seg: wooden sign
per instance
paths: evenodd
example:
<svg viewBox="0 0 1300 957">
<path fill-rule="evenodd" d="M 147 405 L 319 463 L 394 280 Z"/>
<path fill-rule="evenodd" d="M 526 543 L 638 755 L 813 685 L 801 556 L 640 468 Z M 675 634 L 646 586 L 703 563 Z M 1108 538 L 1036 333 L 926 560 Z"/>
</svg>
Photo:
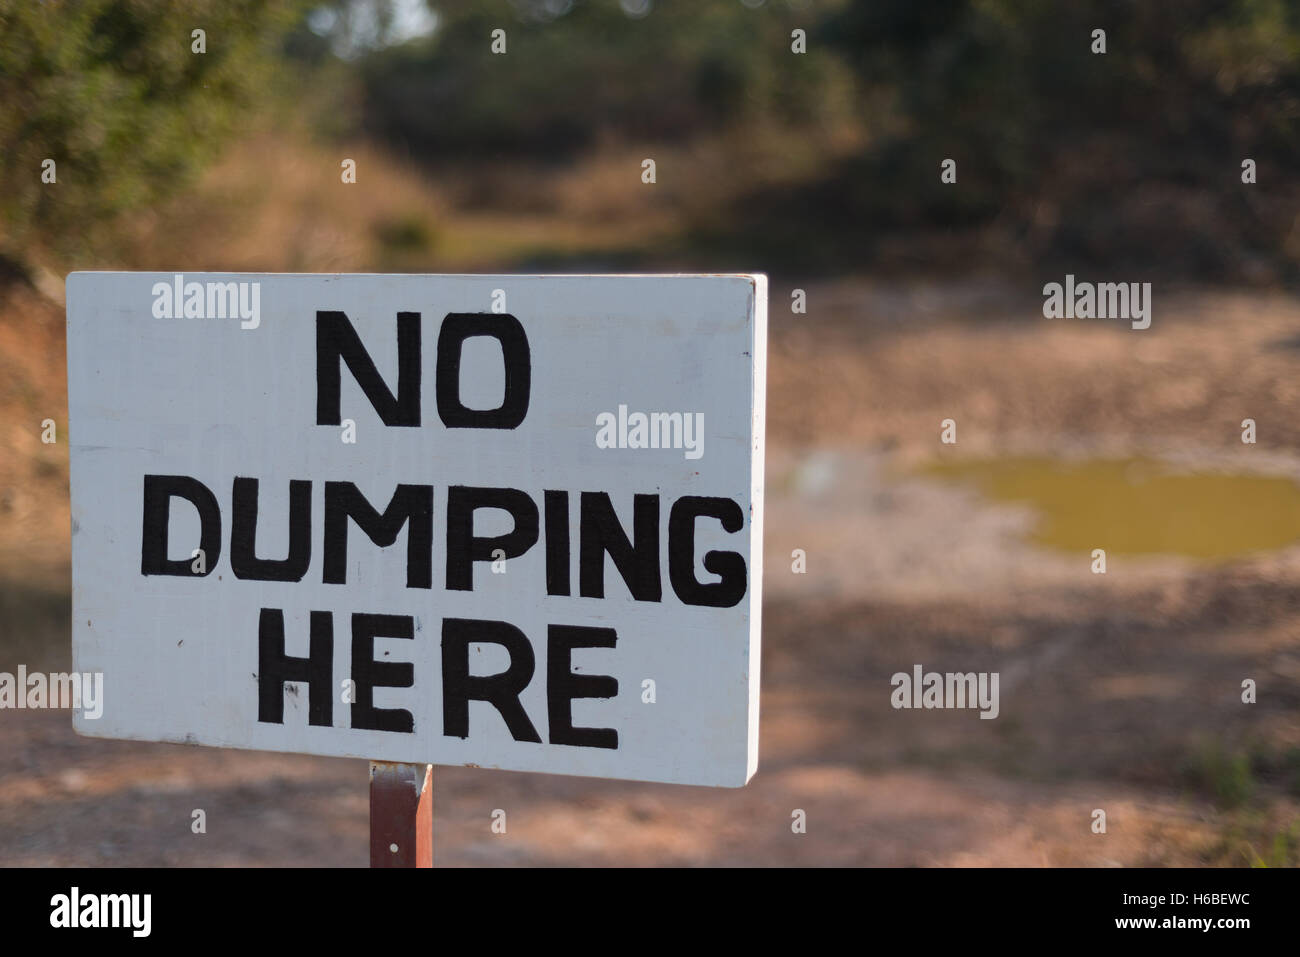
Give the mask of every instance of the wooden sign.
<svg viewBox="0 0 1300 957">
<path fill-rule="evenodd" d="M 104 673 L 102 716 L 75 716 L 77 731 L 92 736 L 708 785 L 743 786 L 757 766 L 762 561 L 766 279 L 761 276 L 480 276 L 74 273 L 67 281 L 75 669 Z"/>
</svg>

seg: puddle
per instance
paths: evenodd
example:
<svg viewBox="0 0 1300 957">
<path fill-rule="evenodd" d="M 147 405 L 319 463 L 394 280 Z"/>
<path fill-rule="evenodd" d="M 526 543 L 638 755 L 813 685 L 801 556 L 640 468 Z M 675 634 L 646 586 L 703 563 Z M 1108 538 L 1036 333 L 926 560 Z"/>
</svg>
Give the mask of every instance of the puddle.
<svg viewBox="0 0 1300 957">
<path fill-rule="evenodd" d="M 1108 554 L 1149 555 L 1177 555 L 1202 560 L 1221 560 L 1286 546 L 1300 541 L 1300 485 L 1288 478 L 1242 473 L 1185 471 L 1144 459 L 1067 461 L 1045 458 L 1010 458 L 936 463 L 920 468 L 919 474 L 973 484 L 994 501 L 1031 504 L 1041 513 L 1030 540 L 1043 545 L 1073 551 L 1105 548 Z"/>
</svg>

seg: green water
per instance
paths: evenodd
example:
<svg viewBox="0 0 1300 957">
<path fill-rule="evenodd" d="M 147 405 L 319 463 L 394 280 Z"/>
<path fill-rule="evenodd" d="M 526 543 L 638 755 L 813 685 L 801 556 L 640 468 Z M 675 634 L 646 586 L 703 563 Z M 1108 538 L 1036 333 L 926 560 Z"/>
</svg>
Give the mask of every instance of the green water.
<svg viewBox="0 0 1300 957">
<path fill-rule="evenodd" d="M 1287 478 L 1224 472 L 1187 472 L 1146 459 L 1064 461 L 1038 457 L 937 463 L 922 468 L 921 474 L 972 484 L 994 501 L 1028 503 L 1041 512 L 1031 540 L 1044 545 L 1073 551 L 1105 548 L 1108 554 L 1150 555 L 1171 554 L 1206 560 L 1219 560 L 1278 548 L 1300 541 L 1300 485 Z"/>
</svg>

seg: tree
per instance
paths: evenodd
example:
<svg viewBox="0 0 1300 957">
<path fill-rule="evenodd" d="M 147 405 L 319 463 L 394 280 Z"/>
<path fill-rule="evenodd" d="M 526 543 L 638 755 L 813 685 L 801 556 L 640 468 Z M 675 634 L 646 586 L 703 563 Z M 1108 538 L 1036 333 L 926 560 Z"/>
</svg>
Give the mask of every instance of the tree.
<svg viewBox="0 0 1300 957">
<path fill-rule="evenodd" d="M 189 175 L 235 134 L 254 105 L 268 93 L 284 35 L 302 16 L 302 0 L 191 0 L 183 5 L 163 0 L 80 0 L 76 2 L 0 0 L 0 222 L 0 256 L 22 262 L 36 246 L 67 252 L 82 248 L 95 227 L 125 210 L 145 206 L 184 183 Z M 55 182 L 42 181 L 44 161 L 53 160 Z"/>
</svg>

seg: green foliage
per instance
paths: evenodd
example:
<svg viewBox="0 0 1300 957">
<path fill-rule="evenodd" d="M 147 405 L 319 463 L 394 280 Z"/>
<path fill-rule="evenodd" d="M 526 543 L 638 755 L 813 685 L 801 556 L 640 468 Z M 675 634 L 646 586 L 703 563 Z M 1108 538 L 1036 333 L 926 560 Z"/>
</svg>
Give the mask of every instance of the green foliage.
<svg viewBox="0 0 1300 957">
<path fill-rule="evenodd" d="M 852 208 L 878 222 L 897 226 L 1001 221 L 1066 254 L 1142 263 L 1154 250 L 1187 257 L 1191 269 L 1225 269 L 1226 239 L 1263 253 L 1281 248 L 1293 224 L 1276 207 L 1241 191 L 1241 159 L 1254 158 L 1269 189 L 1289 189 L 1300 145 L 1300 7 L 1286 0 L 1080 0 L 1047 4 L 1034 0 L 859 0 L 826 21 L 817 39 L 838 48 L 868 89 L 888 91 L 894 105 L 881 137 L 846 176 Z M 944 156 L 958 159 L 960 191 L 940 184 L 937 170 Z M 1093 32 L 1105 30 L 1106 53 L 1093 53 Z"/>
<path fill-rule="evenodd" d="M 66 251 L 77 249 L 95 226 L 122 211 L 146 205 L 179 185 L 241 128 L 264 90 L 277 61 L 280 38 L 302 13 L 300 0 L 193 0 L 183 4 L 160 0 L 81 0 L 77 2 L 0 0 L 0 217 L 5 225 L 0 254 L 21 259 L 28 246 L 43 245 Z M 41 183 L 42 162 L 48 158 L 56 162 L 57 183 Z M 192 30 L 206 30 L 206 53 L 192 53 Z"/>
<path fill-rule="evenodd" d="M 1219 806 L 1225 808 L 1236 808 L 1248 802 L 1256 792 L 1256 780 L 1253 772 L 1251 755 L 1245 751 L 1228 748 L 1216 741 L 1203 742 L 1187 759 L 1183 768 L 1185 780 L 1199 791 L 1212 797 Z"/>
<path fill-rule="evenodd" d="M 834 231 L 860 249 L 883 235 L 997 232 L 999 243 L 1031 258 L 1116 264 L 1217 278 L 1300 266 L 1300 241 L 1292 211 L 1300 193 L 1291 175 L 1300 153 L 1300 6 L 1288 0 L 1080 0 L 1066 4 L 1026 0 L 812 0 L 799 4 L 771 0 L 755 9 L 736 0 L 655 0 L 645 17 L 630 18 L 615 0 L 432 0 L 440 26 L 429 40 L 380 51 L 362 60 L 363 121 L 370 131 L 425 160 L 496 153 L 535 160 L 566 155 L 604 141 L 681 141 L 722 128 L 867 129 L 860 151 L 846 161 L 827 159 L 819 181 L 794 194 L 783 183 L 744 199 L 742 243 L 768 242 L 764 256 L 789 258 L 820 232 Z M 1258 164 L 1259 187 L 1241 184 L 1241 161 L 1249 156 Z M 958 161 L 958 186 L 941 183 L 938 171 L 945 157 Z M 807 29 L 808 54 L 790 53 L 793 28 Z M 488 51 L 494 29 L 507 31 L 507 54 Z M 1105 30 L 1105 53 L 1093 52 L 1097 29 Z"/>
<path fill-rule="evenodd" d="M 684 142 L 724 130 L 733 142 L 789 142 L 790 150 L 765 162 L 799 170 L 796 176 L 738 155 L 735 210 L 698 211 L 692 240 L 700 249 L 741 245 L 776 264 L 803 256 L 831 265 L 837 250 L 857 266 L 885 238 L 998 233 L 997 249 L 1082 266 L 1092 261 L 1225 279 L 1277 261 L 1300 276 L 1299 188 L 1293 175 L 1300 153 L 1300 9 L 1292 0 L 1084 0 L 769 0 L 757 6 L 724 0 L 428 0 L 438 22 L 432 35 L 406 42 L 394 0 L 0 0 L 0 261 L 46 246 L 68 253 L 121 211 L 149 207 L 265 114 L 263 107 L 276 93 L 337 138 L 367 131 L 422 162 L 500 156 L 528 166 L 605 144 Z M 400 229 L 382 241 L 405 249 L 423 240 Z M 1240 183 L 1241 161 L 1257 162 L 1259 185 Z M 958 184 L 939 181 L 944 158 L 957 160 Z M 190 52 L 194 28 L 207 30 L 207 53 Z M 807 54 L 791 52 L 793 29 L 807 30 Z M 41 163 L 57 162 L 58 184 L 41 183 Z M 489 49 L 497 29 L 506 30 L 507 54 Z M 1094 29 L 1106 30 L 1106 53 L 1092 52 Z"/>
<path fill-rule="evenodd" d="M 837 4 L 810 2 L 797 12 L 785 4 L 754 10 L 735 0 L 658 0 L 643 18 L 629 17 L 615 0 L 579 0 L 573 3 L 538 0 L 438 0 L 439 28 L 431 39 L 376 53 L 364 62 L 365 120 L 370 130 L 428 157 L 528 150 L 531 157 L 568 154 L 606 138 L 645 140 L 681 139 L 703 131 L 762 117 L 776 122 L 807 123 L 818 120 L 827 104 L 827 89 L 840 65 L 833 58 L 792 54 L 791 30 L 809 26 Z M 489 51 L 494 29 L 506 30 L 506 54 Z"/>
<path fill-rule="evenodd" d="M 1272 839 L 1263 845 L 1263 853 L 1252 844 L 1247 844 L 1248 858 L 1251 866 L 1257 868 L 1282 868 L 1300 866 L 1300 821 L 1296 821 L 1287 826 L 1278 828 L 1272 835 Z"/>
</svg>

